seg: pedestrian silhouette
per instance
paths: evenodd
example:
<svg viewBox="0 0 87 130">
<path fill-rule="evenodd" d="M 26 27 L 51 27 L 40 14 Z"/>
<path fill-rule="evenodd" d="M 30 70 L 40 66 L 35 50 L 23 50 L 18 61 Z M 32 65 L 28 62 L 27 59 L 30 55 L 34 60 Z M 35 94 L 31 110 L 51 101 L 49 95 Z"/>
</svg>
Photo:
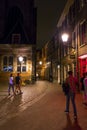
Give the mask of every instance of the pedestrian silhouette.
<svg viewBox="0 0 87 130">
<path fill-rule="evenodd" d="M 66 96 L 66 109 L 65 110 L 66 114 L 70 114 L 69 113 L 70 99 L 71 100 L 73 108 L 74 118 L 75 120 L 77 117 L 77 111 L 75 101 L 76 90 L 76 86 L 78 81 L 77 80 L 73 75 L 72 71 L 69 71 L 68 74 L 70 76 L 67 77 L 65 82 L 67 82 L 65 83 L 69 85 L 69 91 Z"/>
<path fill-rule="evenodd" d="M 17 76 L 15 78 L 15 82 L 16 86 L 15 93 L 17 94 L 19 94 L 17 93 L 22 94 L 21 89 L 21 82 L 22 84 L 21 78 L 19 73 L 17 73 Z"/>
<path fill-rule="evenodd" d="M 12 90 L 14 95 L 15 95 L 14 88 L 14 78 L 12 73 L 11 73 L 9 78 L 9 82 L 8 91 L 8 95 L 12 94 L 11 93 L 11 88 Z"/>
</svg>

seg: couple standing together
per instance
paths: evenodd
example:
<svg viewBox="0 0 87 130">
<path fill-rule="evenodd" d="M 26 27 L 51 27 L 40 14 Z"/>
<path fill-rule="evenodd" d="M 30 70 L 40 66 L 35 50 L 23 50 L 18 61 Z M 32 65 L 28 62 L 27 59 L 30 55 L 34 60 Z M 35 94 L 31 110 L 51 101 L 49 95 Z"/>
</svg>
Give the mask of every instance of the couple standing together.
<svg viewBox="0 0 87 130">
<path fill-rule="evenodd" d="M 18 75 L 14 78 L 12 73 L 11 72 L 9 79 L 8 93 L 9 96 L 10 94 L 11 89 L 12 87 L 13 94 L 16 95 L 17 93 L 21 94 L 22 93 L 21 90 L 21 78 L 19 73 L 16 74 Z M 16 87 L 14 91 L 14 85 L 15 83 L 15 87 Z"/>
</svg>

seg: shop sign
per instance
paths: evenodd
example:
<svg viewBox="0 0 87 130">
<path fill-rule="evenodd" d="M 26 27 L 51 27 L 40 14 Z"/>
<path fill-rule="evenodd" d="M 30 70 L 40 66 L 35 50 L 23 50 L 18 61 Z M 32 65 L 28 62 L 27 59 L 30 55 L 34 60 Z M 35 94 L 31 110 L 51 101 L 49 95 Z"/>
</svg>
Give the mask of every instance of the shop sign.
<svg viewBox="0 0 87 130">
<path fill-rule="evenodd" d="M 75 59 L 75 55 L 70 55 L 70 59 Z"/>
</svg>

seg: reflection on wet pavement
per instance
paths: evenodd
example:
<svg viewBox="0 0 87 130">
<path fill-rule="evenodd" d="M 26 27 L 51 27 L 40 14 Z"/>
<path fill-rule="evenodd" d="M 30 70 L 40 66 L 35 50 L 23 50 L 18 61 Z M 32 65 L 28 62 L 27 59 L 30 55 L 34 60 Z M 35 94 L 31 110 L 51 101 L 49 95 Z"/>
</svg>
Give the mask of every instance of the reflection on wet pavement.
<svg viewBox="0 0 87 130">
<path fill-rule="evenodd" d="M 17 95 L 13 96 L 15 95 L 12 95 L 8 97 L 7 95 L 7 91 L 3 91 L 5 92 L 3 93 L 2 94 L 4 98 L 0 101 L 0 124 L 1 124 L 12 117 L 16 116 L 19 112 L 21 112 L 26 109 L 27 109 L 27 107 L 32 105 L 32 104 L 36 102 L 45 95 L 45 91 L 47 87 L 44 87 L 43 83 L 43 81 L 41 86 L 41 84 L 39 85 L 36 84 L 36 85 L 29 87 L 22 87 L 23 94 Z"/>
<path fill-rule="evenodd" d="M 79 124 L 78 121 L 78 119 L 77 119 L 72 122 L 70 117 L 68 113 L 66 116 L 67 120 L 66 121 L 66 125 L 64 129 L 62 130 L 82 130 L 82 129 Z"/>
<path fill-rule="evenodd" d="M 22 95 L 17 95 L 19 96 L 12 96 L 8 98 L 9 97 L 4 98 L 0 103 L 0 121 L 2 124 L 4 120 L 4 122 L 11 117 L 15 116 L 15 114 L 16 116 L 19 111 L 19 106 L 21 102 Z"/>
</svg>

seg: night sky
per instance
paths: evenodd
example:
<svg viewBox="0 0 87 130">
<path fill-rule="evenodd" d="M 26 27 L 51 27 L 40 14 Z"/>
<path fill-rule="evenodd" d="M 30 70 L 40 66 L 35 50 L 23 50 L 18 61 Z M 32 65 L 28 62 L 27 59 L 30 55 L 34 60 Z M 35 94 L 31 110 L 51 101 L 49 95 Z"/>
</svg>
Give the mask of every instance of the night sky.
<svg viewBox="0 0 87 130">
<path fill-rule="evenodd" d="M 55 31 L 58 20 L 60 17 L 60 15 L 63 10 L 65 4 L 67 0 L 35 0 L 35 5 L 37 8 L 37 42 L 38 48 L 41 48 L 46 42 L 47 44 L 47 41 L 51 40 L 52 37 Z"/>
</svg>

